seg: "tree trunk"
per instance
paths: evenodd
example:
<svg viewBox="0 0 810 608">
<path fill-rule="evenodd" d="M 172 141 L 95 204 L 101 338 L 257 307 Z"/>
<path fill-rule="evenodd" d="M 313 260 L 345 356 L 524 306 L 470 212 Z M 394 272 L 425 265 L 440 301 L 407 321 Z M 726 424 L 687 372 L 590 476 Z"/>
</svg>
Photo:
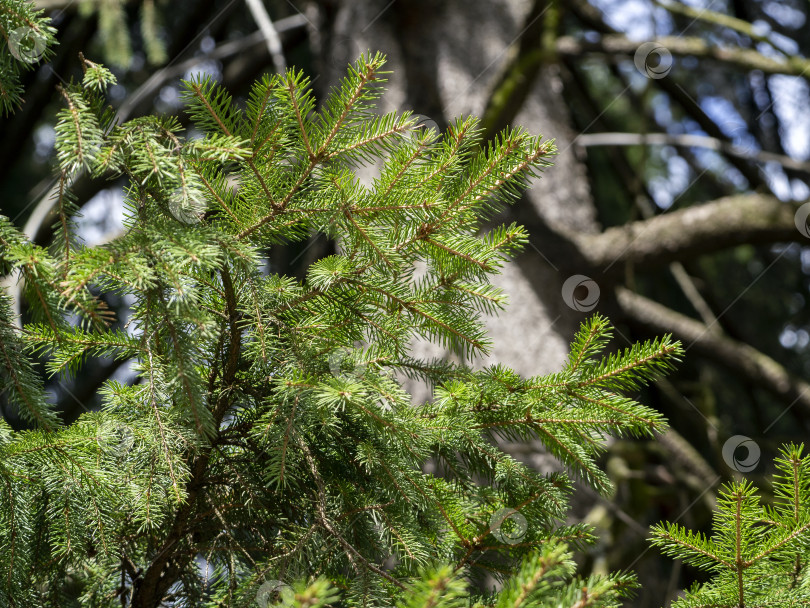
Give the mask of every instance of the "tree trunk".
<svg viewBox="0 0 810 608">
<path fill-rule="evenodd" d="M 449 0 L 439 3 L 427 1 L 346 0 L 327 7 L 323 12 L 327 22 L 322 24 L 324 65 L 329 87 L 337 81 L 349 61 L 365 50 L 385 52 L 392 73 L 381 111 L 409 109 L 433 119 L 442 129 L 457 116 L 471 114 L 482 118 L 508 59 L 516 52 L 523 32 L 537 32 L 546 14 L 545 3 L 526 0 Z M 563 270 L 535 237 L 530 247 L 494 281 L 510 295 L 509 309 L 487 321 L 495 343 L 488 359 L 476 363 L 499 361 L 526 376 L 558 370 L 566 357 L 569 340 L 586 314 L 568 306 L 560 293 L 564 282 L 573 273 L 570 267 Z M 525 207 L 506 210 L 498 222 L 537 216 L 542 224 L 580 233 L 597 233 L 594 208 L 584 167 L 571 148 L 574 136 L 566 115 L 561 82 L 552 65 L 541 69 L 512 123 L 526 128 L 529 132 L 555 139 L 559 152 L 554 164 L 517 205 Z M 439 356 L 448 354 L 435 346 L 415 345 L 414 355 Z"/>
</svg>

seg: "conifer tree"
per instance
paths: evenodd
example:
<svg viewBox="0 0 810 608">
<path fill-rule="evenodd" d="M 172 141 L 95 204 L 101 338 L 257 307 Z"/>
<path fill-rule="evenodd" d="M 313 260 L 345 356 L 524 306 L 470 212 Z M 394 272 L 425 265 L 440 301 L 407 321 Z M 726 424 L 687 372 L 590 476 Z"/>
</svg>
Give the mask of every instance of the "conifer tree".
<svg viewBox="0 0 810 608">
<path fill-rule="evenodd" d="M 185 98 L 199 138 L 184 140 L 177 119 L 148 116 L 117 125 L 104 105 L 104 90 L 115 80 L 106 68 L 83 58 L 84 81 L 60 89 L 65 102 L 57 127 L 59 170 L 57 240 L 50 250 L 30 244 L 6 218 L 0 222 L 3 267 L 21 274 L 32 319 L 18 331 L 6 297 L 0 310 L 2 389 L 32 428 L 18 432 L 0 424 L 0 546 L 0 604 L 11 606 L 307 605 L 456 606 L 462 604 L 616 606 L 635 584 L 629 573 L 581 579 L 575 573 L 570 551 L 592 540 L 588 526 L 564 524 L 571 481 L 567 474 L 534 472 L 499 449 L 495 438 L 539 439 L 575 475 L 605 493 L 611 484 L 596 462 L 606 436 L 648 436 L 665 425 L 661 415 L 625 396 L 668 368 L 682 351 L 668 336 L 602 357 L 611 331 L 606 319 L 594 316 L 575 336 L 568 363 L 560 373 L 525 379 L 499 364 L 479 371 L 466 365 L 413 358 L 408 347 L 415 337 L 434 340 L 467 357 L 486 352 L 490 344 L 481 316 L 502 309 L 506 298 L 488 280 L 526 241 L 526 231 L 514 224 L 479 234 L 483 220 L 511 199 L 550 161 L 554 144 L 515 128 L 483 146 L 475 118 L 458 119 L 444 134 L 421 130 L 410 113 L 377 115 L 373 109 L 384 82 L 383 57 L 362 56 L 319 109 L 300 71 L 265 77 L 255 84 L 243 108 L 207 76 L 185 82 Z M 32 356 L 45 360 L 48 374 L 79 374 L 88 357 L 105 356 L 133 361 L 139 377 L 132 384 L 105 383 L 103 407 L 66 426 L 46 398 Z M 72 226 L 75 211 L 69 185 L 78 171 L 127 178 L 125 234 L 101 247 L 84 247 Z M 339 242 L 340 253 L 312 263 L 303 282 L 276 273 L 264 263 L 270 246 L 305 239 L 317 231 Z M 414 405 L 401 386 L 405 376 L 434 385 L 434 400 Z M 126 294 L 135 301 L 128 321 L 114 319 L 104 303 L 104 293 Z M 469 582 L 488 572 L 504 582 L 500 594 L 476 596 Z M 378 162 L 381 170 L 370 186 L 360 182 L 354 170 Z"/>
<path fill-rule="evenodd" d="M 381 55 L 362 56 L 319 108 L 303 73 L 292 71 L 259 80 L 244 105 L 206 76 L 185 83 L 185 100 L 198 136 L 186 140 L 176 118 L 145 116 L 118 125 L 104 100 L 114 76 L 104 67 L 81 57 L 84 78 L 59 90 L 64 103 L 57 127 L 58 184 L 54 244 L 48 249 L 31 244 L 7 218 L 0 217 L 0 269 L 20 274 L 30 319 L 20 328 L 7 296 L 0 292 L 0 391 L 29 427 L 18 431 L 0 422 L 0 606 L 442 606 L 553 607 L 618 606 L 637 584 L 630 572 L 584 578 L 577 575 L 572 552 L 593 540 L 589 526 L 564 523 L 574 476 L 605 494 L 611 483 L 596 463 L 607 435 L 643 437 L 666 428 L 661 415 L 627 397 L 670 367 L 683 351 L 669 336 L 605 356 L 612 330 L 600 315 L 582 324 L 560 373 L 523 379 L 502 364 L 484 368 L 412 357 L 408 347 L 416 337 L 437 342 L 470 359 L 491 346 L 481 318 L 504 309 L 506 298 L 489 280 L 527 242 L 525 230 L 512 224 L 481 233 L 486 220 L 550 163 L 554 144 L 514 128 L 485 143 L 476 119 L 458 119 L 443 134 L 423 129 L 410 113 L 375 114 L 385 77 Z M 806 557 L 810 543 L 808 460 L 801 446 L 790 445 L 777 460 L 773 504 L 760 506 L 751 483 L 733 483 L 722 489 L 711 539 L 666 522 L 653 529 L 653 544 L 715 576 L 680 599 L 678 606 L 805 606 L 810 603 Z M 0 94 L 6 114 L 20 102 L 19 75 L 51 51 L 53 30 L 28 2 L 0 0 L 0 27 L 8 42 L 0 53 Z M 133 383 L 106 382 L 102 408 L 66 425 L 47 398 L 37 360 L 50 375 L 81 374 L 92 356 L 131 361 L 138 376 Z M 126 234 L 102 246 L 85 247 L 73 226 L 77 211 L 70 184 L 80 171 L 97 178 L 126 177 Z M 339 243 L 339 253 L 311 264 L 303 281 L 280 275 L 267 261 L 271 247 L 308 238 L 320 232 Z M 499 449 L 499 439 L 539 439 L 569 472 L 540 474 Z M 428 382 L 435 398 L 415 405 L 403 388 L 403 377 Z M 118 320 L 104 301 L 108 293 L 132 299 L 130 317 Z M 371 185 L 356 177 L 360 165 L 380 168 Z M 499 592 L 480 592 L 484 575 L 501 582 Z"/>
<path fill-rule="evenodd" d="M 774 462 L 776 470 L 773 476 L 773 504 L 761 505 L 757 490 L 750 481 L 731 482 L 721 488 L 713 520 L 713 535 L 709 537 L 688 530 L 682 526 L 666 522 L 654 527 L 652 542 L 665 553 L 712 574 L 712 580 L 702 585 L 696 584 L 672 606 L 679 608 L 706 606 L 729 608 L 742 608 L 746 606 L 772 606 L 789 607 L 810 605 L 810 570 L 808 564 L 810 553 L 810 456 L 803 455 L 804 445 L 791 444 L 783 447 Z"/>
</svg>

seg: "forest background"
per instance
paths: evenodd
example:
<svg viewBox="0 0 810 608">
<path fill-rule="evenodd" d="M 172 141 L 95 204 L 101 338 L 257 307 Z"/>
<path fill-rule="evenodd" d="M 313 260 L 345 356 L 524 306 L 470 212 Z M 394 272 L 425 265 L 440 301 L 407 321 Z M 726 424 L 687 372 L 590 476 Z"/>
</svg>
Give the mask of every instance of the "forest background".
<svg viewBox="0 0 810 608">
<path fill-rule="evenodd" d="M 617 491 L 608 499 L 583 489 L 575 495 L 573 518 L 596 525 L 600 542 L 579 558 L 585 573 L 633 569 L 643 585 L 633 605 L 656 606 L 701 576 L 649 547 L 649 526 L 664 519 L 708 531 L 716 488 L 740 476 L 761 483 L 780 444 L 806 439 L 810 418 L 810 337 L 806 302 L 810 269 L 808 187 L 810 148 L 810 51 L 809 4 L 802 0 L 746 0 L 679 3 L 636 0 L 453 0 L 256 1 L 38 2 L 57 28 L 57 54 L 24 74 L 25 104 L 0 122 L 0 210 L 40 245 L 51 243 L 54 127 L 61 102 L 56 86 L 80 74 L 78 51 L 110 64 L 119 80 L 109 97 L 121 120 L 156 112 L 176 115 L 184 122 L 178 80 L 200 73 L 211 74 L 239 98 L 260 75 L 294 65 L 305 70 L 321 97 L 365 50 L 385 52 L 393 72 L 381 110 L 408 109 L 420 114 L 426 127 L 443 131 L 459 114 L 481 116 L 488 138 L 509 124 L 555 139 L 558 153 L 541 182 L 497 220 L 524 224 L 531 236 L 530 245 L 498 279 L 512 300 L 508 310 L 488 324 L 497 339 L 489 360 L 505 363 L 527 376 L 559 370 L 577 326 L 590 315 L 600 311 L 616 325 L 616 348 L 666 332 L 683 342 L 687 354 L 679 368 L 640 397 L 668 417 L 672 430 L 653 441 L 614 441 L 603 461 Z M 99 388 L 109 378 L 125 381 L 133 375 L 126 362 L 98 359 L 76 378 L 51 378 L 47 387 L 68 420 L 99 406 Z M 110 240 L 121 230 L 122 185 L 86 179 L 76 184 L 83 236 L 90 245 Z M 317 235 L 305 243 L 272 249 L 273 271 L 300 277 L 312 262 L 333 252 L 335 244 Z M 558 466 L 535 443 L 506 446 L 521 459 L 543 470 Z M 24 426 L 0 396 L 1 415 L 15 428 Z"/>
</svg>

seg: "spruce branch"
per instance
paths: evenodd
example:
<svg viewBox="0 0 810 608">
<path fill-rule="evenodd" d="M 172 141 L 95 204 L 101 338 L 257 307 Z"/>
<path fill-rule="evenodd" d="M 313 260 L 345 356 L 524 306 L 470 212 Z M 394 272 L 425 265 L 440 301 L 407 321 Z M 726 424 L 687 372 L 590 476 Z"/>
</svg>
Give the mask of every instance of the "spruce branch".
<svg viewBox="0 0 810 608">
<path fill-rule="evenodd" d="M 653 527 L 651 542 L 665 554 L 680 559 L 712 574 L 713 578 L 705 584 L 695 586 L 685 597 L 672 604 L 678 607 L 707 605 L 734 607 L 749 605 L 803 605 L 810 597 L 805 582 L 807 578 L 804 556 L 810 540 L 810 514 L 807 509 L 810 488 L 806 481 L 810 459 L 803 454 L 804 446 L 792 444 L 783 447 L 775 461 L 777 472 L 773 477 L 776 505 L 760 505 L 756 489 L 750 481 L 735 482 L 721 487 L 713 520 L 713 533 L 710 538 L 676 524 L 664 523 Z"/>
<path fill-rule="evenodd" d="M 468 591 L 464 577 L 483 570 L 520 578 L 513 606 L 560 596 L 569 606 L 611 606 L 630 582 L 624 575 L 576 580 L 563 541 L 582 546 L 593 540 L 587 525 L 564 525 L 571 483 L 567 474 L 541 475 L 504 453 L 492 440 L 538 438 L 575 474 L 605 493 L 611 484 L 597 463 L 607 435 L 648 435 L 665 424 L 661 416 L 622 394 L 653 381 L 676 361 L 681 349 L 668 336 L 604 357 L 611 332 L 606 319 L 597 317 L 581 328 L 566 369 L 546 377 L 524 379 L 501 365 L 476 372 L 463 365 L 412 357 L 408 346 L 417 335 L 469 354 L 486 351 L 490 343 L 481 316 L 506 306 L 505 296 L 489 280 L 527 242 L 527 232 L 516 224 L 480 232 L 485 219 L 514 199 L 547 164 L 554 145 L 520 130 L 508 130 L 484 146 L 475 119 L 456 120 L 445 134 L 415 132 L 412 114 L 373 115 L 384 79 L 382 55 L 361 57 L 318 109 L 305 77 L 296 70 L 259 80 L 243 110 L 226 90 L 203 77 L 186 83 L 186 103 L 201 138 L 186 142 L 178 120 L 144 117 L 114 124 L 99 102 L 113 75 L 86 59 L 83 83 L 67 87 L 57 149 L 62 150 L 61 241 L 55 256 L 33 246 L 5 221 L 0 223 L 3 262 L 25 276 L 35 320 L 14 331 L 10 312 L 3 312 L 5 372 L 35 419 L 47 413 L 29 357 L 38 354 L 51 374 L 82 373 L 92 356 L 130 361 L 138 379 L 129 387 L 110 381 L 101 389 L 102 409 L 68 426 L 1 435 L 0 450 L 14 457 L 0 471 L 9 490 L 0 515 L 15 523 L 0 540 L 14 539 L 14 555 L 0 560 L 14 602 L 29 601 L 44 585 L 62 593 L 65 571 L 81 572 L 84 597 L 94 606 L 105 596 L 141 608 L 172 602 L 248 602 L 266 574 L 292 582 L 296 601 L 326 602 L 336 584 L 348 603 L 456 605 Z M 69 175 L 81 171 L 98 178 L 117 175 L 127 180 L 125 231 L 115 239 L 91 249 L 74 239 Z M 341 241 L 341 252 L 312 263 L 301 281 L 266 271 L 267 250 L 280 242 L 302 241 L 322 232 Z M 126 326 L 108 325 L 96 293 L 124 296 L 133 302 Z M 397 373 L 432 381 L 436 400 L 412 406 Z M 14 571 L 52 545 L 58 558 L 53 569 Z M 526 518 L 518 539 L 501 534 L 503 511 Z M 362 185 L 355 170 L 373 162 L 383 166 L 378 180 Z M 215 576 L 201 581 L 195 560 L 204 554 Z M 442 475 L 423 472 L 429 460 L 442 467 Z"/>
</svg>

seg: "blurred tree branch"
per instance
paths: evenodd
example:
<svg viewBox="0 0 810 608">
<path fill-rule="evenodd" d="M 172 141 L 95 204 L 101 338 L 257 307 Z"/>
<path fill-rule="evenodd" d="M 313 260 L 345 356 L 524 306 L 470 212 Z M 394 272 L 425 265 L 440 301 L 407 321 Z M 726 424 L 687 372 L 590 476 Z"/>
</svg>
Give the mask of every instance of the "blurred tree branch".
<svg viewBox="0 0 810 608">
<path fill-rule="evenodd" d="M 685 16 L 692 21 L 701 21 L 705 23 L 729 29 L 748 37 L 754 41 L 765 43 L 784 55 L 785 51 L 774 43 L 767 34 L 759 33 L 752 23 L 734 16 L 713 11 L 708 7 L 701 7 L 699 10 L 685 4 L 670 1 L 652 0 L 652 2 L 674 14 Z"/>
<path fill-rule="evenodd" d="M 261 0 L 246 0 L 246 3 L 259 29 L 266 44 L 267 49 L 273 60 L 274 67 L 277 73 L 282 74 L 286 71 L 286 63 L 280 37 L 278 31 L 268 13 Z"/>
<path fill-rule="evenodd" d="M 576 234 L 569 237 L 577 244 L 582 257 L 597 271 L 606 274 L 618 274 L 623 264 L 631 263 L 638 267 L 650 267 L 685 259 L 743 244 L 762 244 L 784 242 L 805 241 L 806 237 L 796 228 L 794 216 L 800 204 L 782 202 L 772 196 L 754 194 L 727 197 L 700 205 L 659 215 L 648 219 L 610 228 L 597 235 Z"/>
<path fill-rule="evenodd" d="M 730 139 L 723 131 L 686 90 L 679 83 L 668 77 L 654 80 L 654 84 L 692 118 L 708 136 L 730 143 Z M 572 0 L 571 8 L 583 25 L 596 31 L 604 37 L 626 38 L 605 22 L 601 11 L 590 4 L 585 0 Z M 758 169 L 749 161 L 734 155 L 726 155 L 728 160 L 746 179 L 752 189 L 763 188 L 769 188 L 768 183 L 762 177 Z M 639 43 L 636 43 L 628 54 L 635 54 Z M 628 84 L 628 91 L 633 94 Z M 562 59 L 567 56 L 561 54 Z"/>
<path fill-rule="evenodd" d="M 653 332 L 667 332 L 685 343 L 686 350 L 693 349 L 700 354 L 721 364 L 740 377 L 761 386 L 779 397 L 790 406 L 797 404 L 804 410 L 805 414 L 810 413 L 810 384 L 796 377 L 776 361 L 748 344 L 711 333 L 705 324 L 699 322 L 623 287 L 617 287 L 615 291 L 616 300 L 627 322 Z"/>
<path fill-rule="evenodd" d="M 713 45 L 698 37 L 664 36 L 651 41 L 677 56 L 692 56 L 720 61 L 745 70 L 759 70 L 766 74 L 781 74 L 801 77 L 810 81 L 810 60 L 797 56 L 787 57 L 783 60 L 773 59 L 753 50 L 739 47 L 732 48 Z M 555 49 L 559 55 L 580 57 L 585 54 L 594 52 L 612 55 L 622 55 L 633 56 L 641 43 L 620 34 L 605 34 L 597 41 L 580 40 L 570 36 L 557 38 Z"/>
<path fill-rule="evenodd" d="M 610 164 L 621 178 L 618 183 L 624 188 L 628 200 L 632 200 L 636 209 L 644 220 L 656 216 L 652 195 L 630 160 L 627 148 L 613 151 L 605 156 Z M 582 122 L 581 127 L 592 126 L 608 132 L 615 129 L 610 116 L 600 110 L 575 63 L 571 58 L 563 59 L 562 65 L 568 70 L 563 73 L 567 76 L 565 86 L 578 96 L 595 118 Z M 714 328 L 716 319 L 710 307 L 681 263 L 676 261 L 669 264 L 670 271 L 679 285 L 682 291 L 706 324 Z M 604 135 L 602 133 L 580 135 L 574 142 L 580 145 L 587 145 L 587 140 Z M 690 166 L 698 173 L 693 156 L 687 148 L 680 150 Z M 634 107 L 644 107 L 631 88 L 627 92 L 632 96 Z M 730 193 L 718 188 L 710 190 L 716 194 L 711 198 L 717 198 Z M 617 79 L 623 79 L 614 63 L 608 67 Z"/>
<path fill-rule="evenodd" d="M 556 6 L 548 0 L 534 0 L 525 18 L 518 41 L 504 67 L 500 77 L 490 93 L 482 119 L 482 125 L 486 139 L 490 139 L 512 122 L 524 103 L 538 75 L 542 62 L 534 58 L 548 56 L 541 50 L 553 48 L 559 17 L 560 6 Z"/>
<path fill-rule="evenodd" d="M 577 144 L 584 147 L 597 146 L 669 145 L 681 147 L 698 147 L 721 151 L 725 154 L 761 162 L 775 162 L 785 167 L 806 173 L 810 173 L 810 162 L 804 161 L 798 161 L 785 155 L 756 150 L 750 150 L 716 138 L 692 134 L 678 135 L 663 133 L 626 133 L 615 132 L 611 133 L 596 133 L 580 135 L 576 140 Z"/>
</svg>

